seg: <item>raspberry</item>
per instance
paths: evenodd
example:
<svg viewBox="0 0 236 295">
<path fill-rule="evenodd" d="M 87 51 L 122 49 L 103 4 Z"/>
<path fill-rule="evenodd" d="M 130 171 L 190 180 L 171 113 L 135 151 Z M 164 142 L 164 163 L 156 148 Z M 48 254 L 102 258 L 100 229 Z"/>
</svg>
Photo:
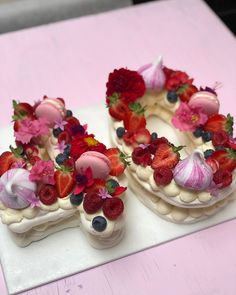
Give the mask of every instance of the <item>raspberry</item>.
<svg viewBox="0 0 236 295">
<path fill-rule="evenodd" d="M 56 188 L 54 186 L 47 184 L 45 185 L 43 185 L 39 192 L 39 198 L 42 203 L 46 205 L 51 205 L 57 201 L 57 197 Z"/>
<path fill-rule="evenodd" d="M 69 143 L 71 141 L 71 137 L 68 132 L 64 131 L 62 132 L 58 135 L 58 142 L 61 143 L 63 141 L 65 141 L 65 143 Z"/>
<path fill-rule="evenodd" d="M 227 132 L 226 132 L 222 130 L 219 131 L 215 132 L 214 131 L 212 138 L 212 142 L 214 146 L 227 146 L 228 140 L 229 140 L 229 136 L 228 136 Z"/>
<path fill-rule="evenodd" d="M 104 202 L 104 200 L 96 193 L 87 193 L 84 198 L 83 205 L 83 207 L 86 213 L 91 214 L 96 213 L 102 206 Z"/>
<path fill-rule="evenodd" d="M 227 170 L 220 169 L 214 173 L 213 177 L 213 181 L 216 183 L 219 188 L 223 188 L 229 186 L 231 184 L 232 180 L 232 174 L 231 172 Z"/>
<path fill-rule="evenodd" d="M 103 206 L 103 212 L 106 217 L 110 220 L 114 220 L 118 218 L 122 213 L 124 209 L 124 205 L 121 199 L 117 198 L 109 198 L 108 200 L 107 198 Z"/>
<path fill-rule="evenodd" d="M 170 183 L 173 178 L 173 174 L 171 169 L 168 167 L 163 166 L 156 169 L 155 168 L 154 174 L 153 176 L 155 181 L 157 185 L 166 185 Z"/>
<path fill-rule="evenodd" d="M 136 133 L 128 131 L 123 135 L 123 139 L 127 146 L 128 145 L 133 145 L 135 143 L 134 134 Z"/>
<path fill-rule="evenodd" d="M 132 159 L 135 164 L 144 166 L 145 168 L 147 165 L 151 165 L 152 160 L 151 158 L 151 154 L 147 148 L 144 148 L 138 147 L 134 149 L 132 153 Z"/>
</svg>

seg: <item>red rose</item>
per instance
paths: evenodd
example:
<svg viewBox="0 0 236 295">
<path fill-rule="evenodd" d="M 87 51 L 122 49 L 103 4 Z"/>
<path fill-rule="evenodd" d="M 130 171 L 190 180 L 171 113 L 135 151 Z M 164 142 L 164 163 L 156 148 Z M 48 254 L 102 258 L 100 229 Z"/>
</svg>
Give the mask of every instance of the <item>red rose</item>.
<svg viewBox="0 0 236 295">
<path fill-rule="evenodd" d="M 127 69 L 122 68 L 120 69 L 115 69 L 113 72 L 109 74 L 108 81 L 106 84 L 107 89 L 106 94 L 107 96 L 111 96 L 115 93 L 121 94 L 120 95 L 120 97 L 124 99 L 127 102 L 133 102 L 144 95 L 145 89 L 145 84 L 142 76 L 136 71 L 132 71 Z"/>
</svg>

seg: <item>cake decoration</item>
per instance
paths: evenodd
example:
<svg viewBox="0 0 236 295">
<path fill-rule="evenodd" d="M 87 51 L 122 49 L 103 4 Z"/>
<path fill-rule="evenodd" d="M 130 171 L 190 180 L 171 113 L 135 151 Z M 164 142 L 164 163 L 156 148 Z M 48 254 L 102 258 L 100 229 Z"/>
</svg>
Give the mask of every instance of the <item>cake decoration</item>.
<svg viewBox="0 0 236 295">
<path fill-rule="evenodd" d="M 173 70 L 162 65 L 161 58 L 159 62 L 143 66 L 137 72 L 127 69 L 114 70 L 108 77 L 106 99 L 108 110 L 111 120 L 111 135 L 112 141 L 126 156 L 131 156 L 130 163 L 125 173 L 129 180 L 129 184 L 141 201 L 157 214 L 171 221 L 184 223 L 195 222 L 205 218 L 221 209 L 220 204 L 227 204 L 231 198 L 232 193 L 236 187 L 236 146 L 233 134 L 233 118 L 230 114 L 226 116 L 220 113 L 218 96 L 216 92 L 217 87 L 196 87 L 193 79 L 183 71 Z M 158 122 L 150 132 L 148 121 L 151 116 L 156 116 L 174 129 L 181 145 L 175 146 L 164 131 L 159 129 Z M 133 76 L 138 81 L 144 80 L 145 87 L 140 91 L 134 90 L 130 85 L 134 85 Z M 124 94 L 127 89 L 127 85 L 129 85 L 129 96 L 133 99 L 127 99 Z M 111 85 L 119 85 L 119 87 L 111 87 Z M 160 78 L 161 72 L 165 77 Z M 165 137 L 157 134 L 164 133 Z"/>
<path fill-rule="evenodd" d="M 13 118 L 14 124 L 14 131 L 16 148 L 10 147 L 10 151 L 3 152 L 0 156 L 0 216 L 3 223 L 7 225 L 13 238 L 19 246 L 26 246 L 32 242 L 39 240 L 54 232 L 70 227 L 80 226 L 91 245 L 97 248 L 107 248 L 116 244 L 123 238 L 125 227 L 125 221 L 123 197 L 127 188 L 119 183 L 124 183 L 123 174 L 128 164 L 126 157 L 116 148 L 108 148 L 93 135 L 89 133 L 87 124 L 81 124 L 71 111 L 66 109 L 64 100 L 60 98 L 49 98 L 45 96 L 42 100 L 33 105 L 23 102 L 13 102 L 14 112 Z"/>
</svg>

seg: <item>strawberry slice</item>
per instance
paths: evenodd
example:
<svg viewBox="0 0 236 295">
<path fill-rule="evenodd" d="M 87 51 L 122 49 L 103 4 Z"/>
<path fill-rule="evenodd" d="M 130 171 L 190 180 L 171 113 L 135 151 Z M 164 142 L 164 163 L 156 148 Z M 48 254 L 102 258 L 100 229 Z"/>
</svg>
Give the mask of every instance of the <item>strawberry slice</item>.
<svg viewBox="0 0 236 295">
<path fill-rule="evenodd" d="M 142 104 L 138 103 L 134 102 L 136 103 L 130 103 L 129 106 L 129 111 L 125 114 L 124 121 L 124 128 L 130 132 L 135 132 L 141 129 L 145 129 L 146 125 L 146 120 L 144 115 L 145 109 L 140 105 Z"/>
<path fill-rule="evenodd" d="M 3 152 L 0 156 L 0 176 L 2 176 L 6 171 L 10 169 L 13 164 L 18 162 L 22 164 L 26 161 L 23 160 L 23 148 L 20 146 L 16 148 L 15 149 L 10 146 L 11 151 L 7 151 Z"/>
<path fill-rule="evenodd" d="M 151 140 L 151 135 L 149 131 L 146 129 L 145 128 L 138 130 L 134 135 L 134 140 L 137 142 L 135 143 L 142 144 L 149 144 Z"/>
<path fill-rule="evenodd" d="M 85 191 L 87 193 L 95 193 L 99 192 L 100 189 L 104 189 L 106 185 L 106 181 L 103 179 L 94 179 L 94 181 L 93 185 L 90 185 L 92 186 L 86 188 Z"/>
<path fill-rule="evenodd" d="M 104 154 L 107 156 L 111 163 L 111 168 L 110 175 L 114 176 L 118 176 L 121 175 L 124 171 L 127 165 L 129 165 L 128 161 L 127 163 L 127 159 L 128 157 L 117 148 L 109 148 L 111 149 L 107 149 Z"/>
<path fill-rule="evenodd" d="M 58 197 L 63 198 L 67 196 L 71 193 L 74 188 L 76 183 L 75 179 L 74 174 L 70 169 L 61 166 L 55 173 L 54 176 L 56 189 L 58 194 Z"/>
<path fill-rule="evenodd" d="M 171 169 L 174 168 L 179 161 L 180 157 L 179 150 L 180 150 L 184 147 L 183 146 L 175 147 L 174 145 L 166 144 L 168 143 L 163 143 L 158 146 L 152 162 L 151 167 L 154 169 L 156 169 L 160 167 L 167 167 Z"/>
<path fill-rule="evenodd" d="M 129 111 L 128 106 L 122 99 L 120 99 L 118 94 L 116 93 L 115 93 L 111 96 L 107 97 L 106 102 L 107 100 L 107 106 L 109 109 L 109 114 L 115 119 L 120 121 L 124 119 L 126 113 Z"/>
<path fill-rule="evenodd" d="M 223 150 L 218 150 L 213 153 L 209 158 L 209 159 L 213 159 L 217 161 L 219 165 L 219 169 L 226 170 L 230 171 L 231 173 L 236 167 L 236 151 L 232 149 L 221 149 Z"/>
<path fill-rule="evenodd" d="M 14 112 L 13 119 L 14 121 L 19 120 L 26 119 L 28 117 L 32 117 L 34 112 L 34 108 L 29 104 L 24 102 L 20 102 L 18 103 L 17 101 L 13 100 L 13 106 Z"/>
<path fill-rule="evenodd" d="M 224 115 L 220 114 L 214 114 L 209 117 L 208 120 L 203 127 L 204 130 L 207 131 L 213 132 L 224 131 L 230 134 L 230 136 L 233 132 L 233 118 L 229 113 L 226 118 Z"/>
<path fill-rule="evenodd" d="M 181 85 L 181 86 L 177 91 L 177 95 L 178 93 L 180 100 L 181 98 L 181 101 L 185 102 L 189 102 L 189 101 L 191 97 L 194 93 L 198 92 L 198 91 L 197 87 L 191 84 L 186 84 L 188 83 Z"/>
</svg>

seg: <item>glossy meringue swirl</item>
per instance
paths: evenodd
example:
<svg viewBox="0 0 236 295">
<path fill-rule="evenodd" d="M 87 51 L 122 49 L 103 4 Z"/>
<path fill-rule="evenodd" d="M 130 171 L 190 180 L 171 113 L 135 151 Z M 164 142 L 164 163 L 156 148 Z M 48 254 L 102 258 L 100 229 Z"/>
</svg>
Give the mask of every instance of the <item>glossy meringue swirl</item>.
<svg viewBox="0 0 236 295">
<path fill-rule="evenodd" d="M 211 167 L 206 163 L 204 159 L 203 152 L 199 150 L 195 150 L 193 153 L 183 160 L 178 163 L 174 169 L 173 173 L 175 182 L 182 187 L 189 189 L 196 190 L 204 190 L 209 187 L 212 181 L 213 175 L 213 173 Z"/>
<path fill-rule="evenodd" d="M 22 209 L 28 207 L 30 203 L 28 199 L 36 190 L 36 183 L 29 180 L 29 176 L 30 172 L 24 169 L 20 168 L 15 168 L 7 171 L 1 176 L 0 181 L 0 199 L 3 204 L 7 207 L 13 209 Z"/>
<path fill-rule="evenodd" d="M 157 60 L 153 63 L 151 64 L 147 64 L 141 67 L 138 71 L 142 76 L 145 82 L 146 88 L 152 90 L 156 90 L 158 91 L 163 89 L 165 84 L 166 78 L 162 68 L 162 58 L 160 55 Z"/>
</svg>

